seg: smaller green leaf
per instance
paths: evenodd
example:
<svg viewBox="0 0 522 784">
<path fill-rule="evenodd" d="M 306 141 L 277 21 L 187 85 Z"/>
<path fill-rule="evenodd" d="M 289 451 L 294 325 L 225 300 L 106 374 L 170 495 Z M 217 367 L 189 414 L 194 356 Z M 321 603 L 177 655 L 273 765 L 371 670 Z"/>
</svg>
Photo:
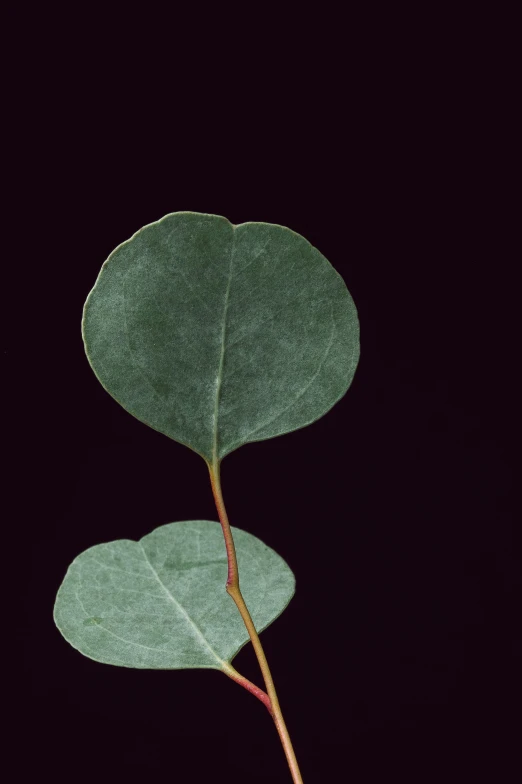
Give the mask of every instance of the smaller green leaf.
<svg viewBox="0 0 522 784">
<path fill-rule="evenodd" d="M 54 612 L 55 623 L 67 641 L 85 655 L 97 661 L 121 666 L 149 669 L 211 668 L 223 670 L 250 638 L 232 598 L 224 590 L 227 577 L 227 557 L 221 527 L 218 523 L 206 521 L 188 521 L 168 524 L 154 530 L 139 541 L 119 540 L 91 547 L 73 561 L 57 594 Z M 267 627 L 287 606 L 295 590 L 294 575 L 283 559 L 253 535 L 233 527 L 243 594 L 258 632 Z"/>
</svg>

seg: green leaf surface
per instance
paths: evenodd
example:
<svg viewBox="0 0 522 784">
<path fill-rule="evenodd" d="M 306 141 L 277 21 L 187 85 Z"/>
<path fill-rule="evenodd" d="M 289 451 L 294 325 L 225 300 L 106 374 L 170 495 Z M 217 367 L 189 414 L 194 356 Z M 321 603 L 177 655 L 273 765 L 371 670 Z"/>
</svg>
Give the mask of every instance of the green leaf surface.
<svg viewBox="0 0 522 784">
<path fill-rule="evenodd" d="M 245 443 L 270 438 L 310 424 L 328 411 L 345 393 L 353 379 L 359 355 L 359 329 L 356 308 L 343 280 L 321 253 L 301 236 L 282 226 L 264 223 L 246 223 L 235 226 L 221 216 L 180 211 L 142 228 L 129 240 L 118 246 L 105 262 L 84 308 L 83 333 L 88 359 L 105 389 L 138 419 L 198 452 L 209 462 L 216 461 Z"/>
<path fill-rule="evenodd" d="M 227 574 L 227 559 L 220 524 L 208 521 L 174 522 L 160 527 L 138 541 L 120 540 L 91 547 L 73 561 L 58 592 L 54 610 L 55 623 L 68 642 L 91 659 L 115 665 L 145 669 L 224 668 L 248 641 L 248 633 L 232 599 L 224 590 Z M 242 592 L 258 631 L 267 627 L 285 608 L 294 594 L 295 584 L 293 573 L 283 559 L 253 535 L 232 527 L 238 557 Z"/>
</svg>

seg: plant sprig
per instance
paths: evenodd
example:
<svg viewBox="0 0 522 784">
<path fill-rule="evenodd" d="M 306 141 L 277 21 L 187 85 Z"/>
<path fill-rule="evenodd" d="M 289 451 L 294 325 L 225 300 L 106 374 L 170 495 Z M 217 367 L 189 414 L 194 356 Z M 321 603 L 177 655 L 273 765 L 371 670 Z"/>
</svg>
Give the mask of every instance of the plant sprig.
<svg viewBox="0 0 522 784">
<path fill-rule="evenodd" d="M 207 463 L 220 523 L 194 521 L 173 523 L 160 527 L 137 542 L 122 540 L 92 547 L 74 559 L 59 590 L 54 615 L 59 630 L 74 647 L 95 660 L 127 667 L 164 669 L 217 668 L 258 698 L 271 714 L 283 745 L 294 784 L 303 782 L 266 657 L 258 634 L 282 612 L 294 593 L 295 579 L 285 561 L 257 538 L 230 525 L 223 500 L 220 477 L 221 459 L 246 443 L 270 438 L 306 426 L 321 417 L 345 394 L 353 379 L 359 356 L 359 329 L 356 308 L 341 277 L 319 251 L 294 231 L 269 223 L 247 223 L 236 226 L 219 216 L 179 211 L 143 228 L 109 255 L 85 304 L 82 329 L 88 359 L 103 387 L 128 411 L 148 425 L 196 451 Z M 245 678 L 232 665 L 233 658 L 250 638 L 264 679 L 265 691 Z"/>
</svg>

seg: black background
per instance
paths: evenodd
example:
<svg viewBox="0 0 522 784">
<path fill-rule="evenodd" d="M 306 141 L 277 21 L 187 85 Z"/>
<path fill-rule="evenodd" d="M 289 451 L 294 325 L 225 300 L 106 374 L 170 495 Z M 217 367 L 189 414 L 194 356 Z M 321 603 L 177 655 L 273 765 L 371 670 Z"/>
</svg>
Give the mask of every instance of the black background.
<svg viewBox="0 0 522 784">
<path fill-rule="evenodd" d="M 31 553 L 23 637 L 27 700 L 20 727 L 28 746 L 21 759 L 55 781 L 158 779 L 171 781 L 290 782 L 285 760 L 272 721 L 257 701 L 217 671 L 150 672 L 111 667 L 86 659 L 64 641 L 51 620 L 55 594 L 72 558 L 93 544 L 120 538 L 138 538 L 167 521 L 216 518 L 205 465 L 194 453 L 133 419 L 100 387 L 85 358 L 80 331 L 81 308 L 108 253 L 143 225 L 175 210 L 222 214 L 233 222 L 264 221 L 286 225 L 311 240 L 343 276 L 359 310 L 362 354 L 355 379 L 346 396 L 321 421 L 289 435 L 242 447 L 223 461 L 223 487 L 231 522 L 261 538 L 285 558 L 297 577 L 297 593 L 285 613 L 261 635 L 305 781 L 381 782 L 386 775 L 405 782 L 463 781 L 481 773 L 489 780 L 516 781 L 515 752 L 519 732 L 520 693 L 516 684 L 521 648 L 519 630 L 520 534 L 513 521 L 512 413 L 509 285 L 499 262 L 506 258 L 503 225 L 493 207 L 499 149 L 486 142 L 485 79 L 479 65 L 448 76 L 438 67 L 412 65 L 393 55 L 361 62 L 356 72 L 340 59 L 340 83 L 326 94 L 321 83 L 285 81 L 280 90 L 265 91 L 262 75 L 235 99 L 234 121 L 227 120 L 222 91 L 203 79 L 196 103 L 176 84 L 176 102 L 154 115 L 137 81 L 122 95 L 122 83 L 112 75 L 107 104 L 99 103 L 88 66 L 77 65 L 72 93 L 62 66 L 33 73 L 32 109 L 40 131 L 27 148 L 30 160 L 19 197 L 37 216 L 23 234 L 34 245 L 30 307 L 36 318 L 22 345 L 32 351 L 31 371 L 20 395 L 30 400 L 36 385 L 43 407 L 23 416 L 34 446 L 22 464 L 23 476 L 35 465 L 35 478 L 20 507 Z M 255 659 L 249 645 L 233 661 L 238 670 L 261 685 Z M 13 356 L 15 373 L 28 371 L 22 350 Z M 492 90 L 488 105 L 500 116 Z"/>
</svg>

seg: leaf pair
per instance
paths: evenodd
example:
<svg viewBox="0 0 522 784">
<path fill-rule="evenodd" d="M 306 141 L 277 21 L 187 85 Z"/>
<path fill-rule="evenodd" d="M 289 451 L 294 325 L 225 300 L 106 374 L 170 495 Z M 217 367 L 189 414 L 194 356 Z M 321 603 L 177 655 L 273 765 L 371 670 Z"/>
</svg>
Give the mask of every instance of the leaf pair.
<svg viewBox="0 0 522 784">
<path fill-rule="evenodd" d="M 281 226 L 251 222 L 236 226 L 220 216 L 181 212 L 144 227 L 108 257 L 87 300 L 82 330 L 89 361 L 105 389 L 135 417 L 200 454 L 215 471 L 222 458 L 245 443 L 266 439 L 300 428 L 320 418 L 343 396 L 352 381 L 359 355 L 359 333 L 356 309 L 342 279 L 325 258 L 301 236 Z M 137 543 L 125 540 L 92 547 L 74 560 L 58 593 L 54 616 L 59 630 L 74 647 L 95 660 L 131 667 L 158 668 L 214 667 L 222 670 L 249 639 L 240 616 L 223 589 L 228 569 L 222 533 L 218 523 L 194 521 L 169 524 L 157 529 Z M 241 576 L 241 588 L 257 629 L 262 630 L 283 611 L 294 592 L 294 578 L 289 568 L 279 556 L 250 534 L 233 528 Z"/>
</svg>

